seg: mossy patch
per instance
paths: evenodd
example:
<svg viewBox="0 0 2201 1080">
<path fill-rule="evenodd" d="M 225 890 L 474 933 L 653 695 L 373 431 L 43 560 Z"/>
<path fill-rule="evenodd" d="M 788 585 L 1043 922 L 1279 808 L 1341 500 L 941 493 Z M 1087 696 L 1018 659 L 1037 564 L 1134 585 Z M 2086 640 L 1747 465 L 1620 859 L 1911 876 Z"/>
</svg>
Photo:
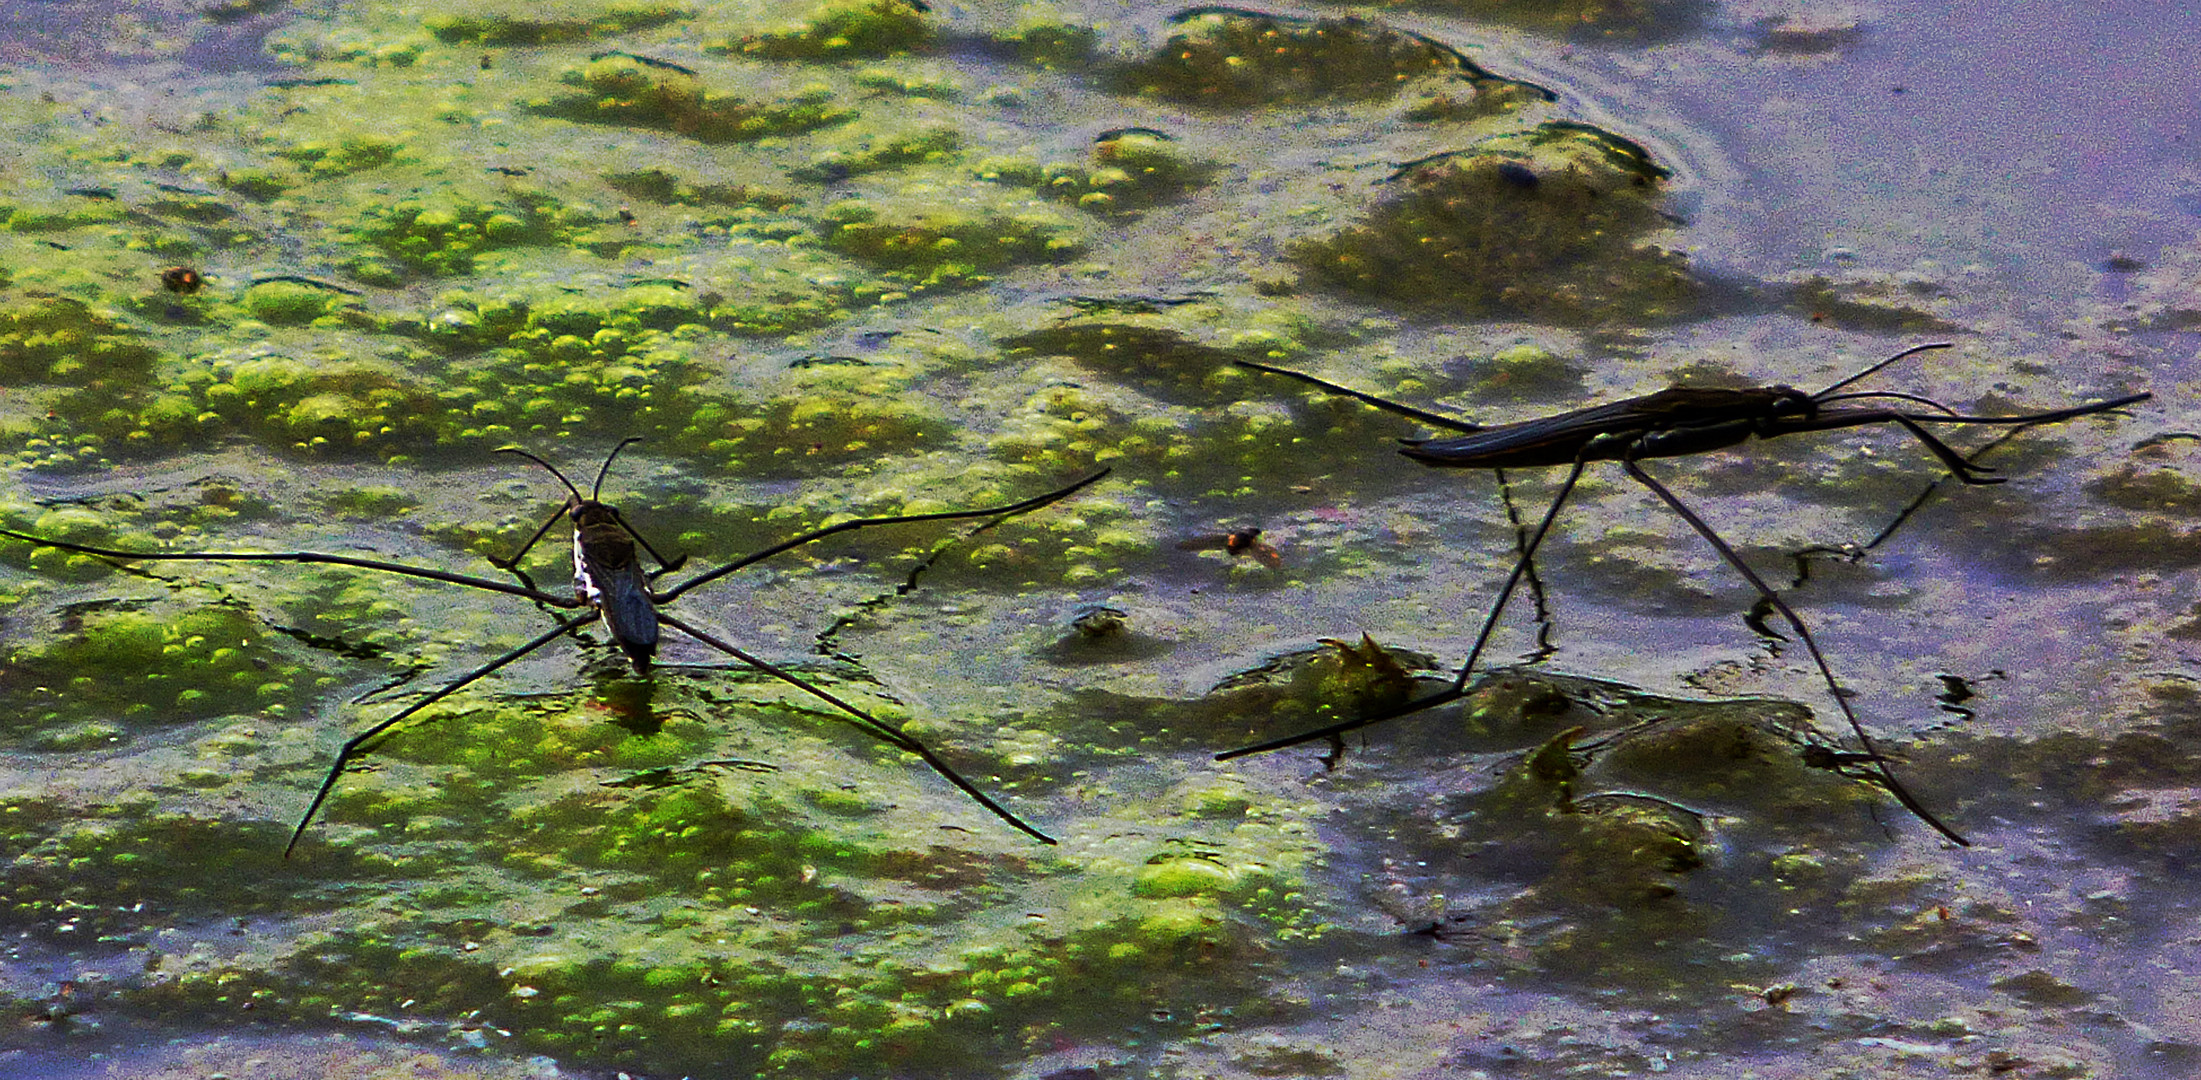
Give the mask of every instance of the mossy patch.
<svg viewBox="0 0 2201 1080">
<path fill-rule="evenodd" d="M 428 16 L 422 23 L 437 40 L 451 44 L 502 46 L 539 46 L 583 41 L 656 27 L 691 17 L 694 10 L 682 5 L 637 0 L 633 2 L 589 3 L 515 3 L 508 0 L 470 0 L 466 4 Z"/>
<path fill-rule="evenodd" d="M 826 208 L 820 228 L 820 239 L 833 250 L 885 270 L 913 290 L 971 288 L 991 281 L 995 273 L 1018 265 L 1067 261 L 1083 248 L 1080 232 L 1069 222 L 1044 211 L 1003 212 L 978 205 L 900 211 L 858 201 L 848 201 Z"/>
<path fill-rule="evenodd" d="M 361 209 L 342 229 L 346 241 L 363 252 L 348 268 L 355 278 L 375 284 L 392 284 L 419 276 L 462 276 L 473 272 L 476 258 L 488 251 L 569 241 L 602 220 L 601 215 L 584 208 L 573 207 L 546 193 L 516 189 L 504 200 L 492 202 L 463 194 L 403 199 Z"/>
<path fill-rule="evenodd" d="M 81 387 L 91 390 L 127 387 L 147 377 L 160 350 L 135 330 L 75 299 L 45 298 L 15 304 L 0 310 L 0 377 L 16 383 L 48 383 Z"/>
<path fill-rule="evenodd" d="M 1194 159 L 1176 147 L 1166 134 L 1141 128 L 1108 132 L 1096 140 L 1087 163 L 1042 165 L 1027 158 L 1009 157 L 992 158 L 979 162 L 973 170 L 980 179 L 1023 186 L 1097 214 L 1138 210 L 1176 200 L 1212 179 L 1217 166 Z"/>
<path fill-rule="evenodd" d="M 1463 317 L 1514 314 L 1567 323 L 1680 318 L 1693 309 L 1698 291 L 1681 254 L 1648 245 L 1648 236 L 1667 226 L 1656 197 L 1664 172 L 1636 145 L 1586 125 L 1551 122 L 1524 134 L 1489 139 L 1472 151 L 1446 155 L 1402 169 L 1393 191 L 1357 225 L 1294 245 L 1290 255 L 1307 272 L 1350 292 Z"/>
<path fill-rule="evenodd" d="M 710 92 L 692 73 L 646 64 L 626 54 L 608 54 L 581 67 L 568 69 L 560 78 L 579 92 L 543 100 L 532 107 L 541 114 L 584 123 L 621 125 L 667 131 L 705 143 L 736 143 L 805 132 L 846 122 L 857 114 L 834 104 L 830 94 L 807 94 L 776 102 L 762 102 Z"/>
<path fill-rule="evenodd" d="M 310 690 L 310 671 L 272 646 L 267 629 L 240 607 L 213 602 L 176 617 L 126 610 L 90 614 L 64 634 L 13 652 L 7 663 L 17 673 L 5 695 L 10 741 L 21 742 L 38 732 L 84 725 L 90 717 L 119 717 L 142 729 L 173 725 L 236 712 L 282 716 Z M 95 726 L 111 729 L 116 742 L 124 737 L 124 729 L 91 721 Z M 65 750 L 91 747 L 51 743 L 45 749 Z"/>
<path fill-rule="evenodd" d="M 806 17 L 783 27 L 728 40 L 710 46 L 713 51 L 756 58 L 789 61 L 823 61 L 879 57 L 924 49 L 933 38 L 924 5 L 906 0 L 835 0 L 815 8 Z"/>
<path fill-rule="evenodd" d="M 1147 59 L 1125 67 L 1116 77 L 1121 90 L 1221 110 L 1324 100 L 1379 100 L 1394 96 L 1415 79 L 1463 77 L 1480 72 L 1455 50 L 1433 40 L 1356 17 L 1312 19 L 1230 9 L 1198 8 L 1174 16 L 1171 37 Z"/>
<path fill-rule="evenodd" d="M 1706 18 L 1710 5 L 1700 0 L 1432 0 L 1423 9 L 1450 12 L 1478 21 L 1515 26 L 1535 33 L 1590 40 L 1664 40 L 1683 34 Z"/>
</svg>

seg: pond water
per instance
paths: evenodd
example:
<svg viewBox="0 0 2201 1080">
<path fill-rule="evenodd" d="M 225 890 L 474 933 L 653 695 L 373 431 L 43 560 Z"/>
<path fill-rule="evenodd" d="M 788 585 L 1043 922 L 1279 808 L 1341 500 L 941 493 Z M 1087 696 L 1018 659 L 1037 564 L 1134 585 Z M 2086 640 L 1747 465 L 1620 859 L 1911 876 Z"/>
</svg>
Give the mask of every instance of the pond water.
<svg viewBox="0 0 2201 1080">
<path fill-rule="evenodd" d="M 0 210 L 0 529 L 125 551 L 329 552 L 489 579 L 565 496 L 554 477 L 496 448 L 523 446 L 586 486 L 624 436 L 601 493 L 686 576 L 839 520 L 1001 505 L 1114 470 L 1065 500 L 1002 522 L 942 521 L 844 531 L 684 595 L 669 613 L 892 725 L 1057 845 L 1037 843 L 828 701 L 675 634 L 645 679 L 594 629 L 528 652 L 373 742 L 283 856 L 340 743 L 552 628 L 558 609 L 423 576 L 301 561 L 113 563 L 44 544 L 0 543 L 0 1076 L 1544 1077 L 1548 1075 L 2189 1077 L 2201 1059 L 2188 863 L 2201 849 L 2194 361 L 2201 307 L 2194 14 L 2149 5 L 1484 2 L 1279 9 L 857 2 L 761 7 L 579 1 L 314 6 L 243 0 L 213 6 L 25 4 L 0 17 L 0 119 L 14 148 Z M 1216 763 L 1214 753 L 1377 711 L 1449 685 L 1515 560 L 1516 533 L 1488 473 L 1430 470 L 1392 452 L 1426 424 L 1232 363 L 1247 359 L 1486 425 L 1689 385 L 1826 387 L 1908 347 L 1943 341 L 1852 388 L 1921 394 L 1964 414 L 2008 415 L 2152 391 L 2134 408 L 2022 431 L 1981 458 L 2008 483 L 1934 486 L 1941 464 L 1893 424 L 1804 434 L 1646 465 L 1789 598 L 1886 762 L 1878 773 L 1802 644 L 1698 536 L 1611 463 L 1592 463 L 1537 556 L 1539 598 L 1516 597 L 1467 691 L 1442 706 L 1297 748 Z M 1509 496 L 1533 524 L 1563 470 L 1512 469 Z M 521 566 L 559 600 L 565 544 L 544 541 Z M 1969 846 L 1947 842 L 1884 787 L 1890 773 Z M 1966 454 L 1993 433 L 1933 427 Z"/>
</svg>

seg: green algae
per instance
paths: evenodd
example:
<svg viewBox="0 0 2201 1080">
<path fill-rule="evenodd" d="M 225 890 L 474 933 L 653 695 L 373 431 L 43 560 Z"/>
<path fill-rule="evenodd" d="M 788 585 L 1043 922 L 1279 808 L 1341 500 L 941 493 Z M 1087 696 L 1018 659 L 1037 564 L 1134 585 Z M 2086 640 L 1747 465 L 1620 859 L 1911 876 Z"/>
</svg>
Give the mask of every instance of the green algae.
<svg viewBox="0 0 2201 1080">
<path fill-rule="evenodd" d="M 1140 210 L 1177 200 L 1208 182 L 1216 171 L 1215 164 L 1194 160 L 1174 148 L 1166 134 L 1140 129 L 1111 131 L 1096 139 L 1088 164 L 1043 164 L 1017 157 L 989 158 L 976 164 L 973 171 L 980 179 L 1025 186 L 1088 211 L 1102 214 Z"/>
<path fill-rule="evenodd" d="M 989 34 L 990 40 L 1019 62 L 1044 70 L 1086 70 L 1094 64 L 1100 51 L 1102 35 L 1095 27 L 1080 21 L 1076 15 L 1064 12 L 1047 3 L 1023 3 L 1015 6 L 1015 23 Z"/>
<path fill-rule="evenodd" d="M 1067 463 L 1088 454 L 1101 461 L 1137 461 L 1171 482 L 1203 490 L 1223 484 L 1225 490 L 1282 465 L 1300 469 L 1358 459 L 1360 445 L 1382 442 L 1395 428 L 1387 419 L 1347 399 L 1322 398 L 1296 413 L 1260 402 L 1261 375 L 1232 363 L 1240 358 L 1272 363 L 1291 357 L 1300 345 L 1287 335 L 1253 330 L 1225 345 L 1210 344 L 1172 325 L 1186 320 L 1170 317 L 1127 320 L 1104 311 L 1091 317 L 1065 320 L 1055 326 L 1003 339 L 1000 344 L 1011 357 L 1059 357 L 1069 361 L 1068 370 L 1102 376 L 1117 389 L 1057 385 L 1033 396 L 992 441 L 992 453 L 1010 461 Z M 1154 414 L 1154 401 L 1202 412 L 1195 426 L 1170 413 Z"/>
<path fill-rule="evenodd" d="M 452 44 L 503 46 L 538 46 L 577 42 L 635 32 L 690 18 L 694 11 L 682 5 L 644 2 L 576 3 L 513 3 L 508 0 L 477 0 L 428 17 L 422 23 L 437 40 Z"/>
<path fill-rule="evenodd" d="M 831 249 L 877 267 L 915 291 L 971 288 L 991 282 L 999 272 L 1024 264 L 1060 262 L 1074 258 L 1084 245 L 1074 224 L 1035 207 L 1007 213 L 984 204 L 911 212 L 850 200 L 825 208 L 818 236 Z"/>
<path fill-rule="evenodd" d="M 817 7 L 799 20 L 779 29 L 750 34 L 709 46 L 712 51 L 756 58 L 785 61 L 831 61 L 858 58 L 874 58 L 924 49 L 931 41 L 933 32 L 925 5 L 907 0 L 837 0 Z"/>
<path fill-rule="evenodd" d="M 143 612 L 117 611 L 88 614 L 71 630 L 34 647 L 14 651 L 7 662 L 20 679 L 5 696 L 12 721 L 9 736 L 19 739 L 45 728 L 82 722 L 86 717 L 119 717 L 141 725 L 171 725 L 252 709 L 282 716 L 311 690 L 308 670 L 269 645 L 267 630 L 246 612 L 230 605 L 208 605 L 175 617 Z"/>
<path fill-rule="evenodd" d="M 295 186 L 298 181 L 284 170 L 264 168 L 242 168 L 223 172 L 220 178 L 221 185 L 255 201 L 264 202 L 277 198 Z"/>
<path fill-rule="evenodd" d="M 292 162 L 308 175 L 320 179 L 341 177 L 381 167 L 396 162 L 404 147 L 399 142 L 370 136 L 353 136 L 331 142 L 316 140 L 303 142 L 278 152 L 276 156 Z M 272 197 L 264 183 L 256 186 L 259 198 Z M 229 186 L 238 187 L 237 177 L 232 176 Z"/>
<path fill-rule="evenodd" d="M 1418 10 L 1451 12 L 1474 20 L 1514 26 L 1536 33 L 1594 40 L 1665 39 L 1679 34 L 1703 19 L 1709 6 L 1698 0 L 1463 0 L 1420 0 L 1412 5 Z"/>
<path fill-rule="evenodd" d="M 515 189 L 504 200 L 488 201 L 462 195 L 440 198 L 411 198 L 363 208 L 343 227 L 344 240 L 365 252 L 346 268 L 356 279 L 375 284 L 393 284 L 418 276 L 462 276 L 472 272 L 479 256 L 491 251 L 572 241 L 603 218 L 585 209 L 570 207 L 546 193 Z"/>
<path fill-rule="evenodd" d="M 705 143 L 737 143 L 807 132 L 847 122 L 857 113 L 834 106 L 829 94 L 806 94 L 778 102 L 762 103 L 708 91 L 694 74 L 652 65 L 623 54 L 606 54 L 582 67 L 570 68 L 560 76 L 561 81 L 579 91 L 542 100 L 531 107 L 543 115 L 584 123 L 632 126 L 667 131 Z"/>
<path fill-rule="evenodd" d="M 1409 307 L 1435 308 L 1456 316 L 1516 314 L 1565 323 L 1612 319 L 1667 320 L 1687 315 L 1698 291 L 1681 254 L 1648 245 L 1647 237 L 1666 227 L 1655 194 L 1665 171 L 1634 145 L 1586 125 L 1550 122 L 1529 132 L 1487 140 L 1471 151 L 1444 155 L 1403 168 L 1394 181 L 1398 189 L 1359 222 L 1332 236 L 1302 241 L 1291 255 L 1307 272 L 1335 286 Z"/>
<path fill-rule="evenodd" d="M 1010 939 L 966 936 L 952 916 L 955 894 L 1053 874 L 1013 856 L 972 858 L 843 827 L 772 798 L 744 807 L 694 783 L 613 796 L 582 793 L 527 804 L 484 835 L 438 825 L 453 808 L 497 816 L 489 797 L 577 752 L 576 765 L 627 736 L 566 742 L 606 725 L 558 725 L 555 714 L 532 708 L 502 720 L 458 711 L 432 727 L 409 730 L 381 750 L 441 760 L 451 751 L 476 764 L 429 786 L 385 782 L 331 801 L 331 813 L 402 833 L 406 850 L 440 851 L 434 863 L 411 857 L 357 866 L 446 930 L 408 946 L 387 919 L 302 940 L 282 967 L 265 973 L 178 956 L 153 999 L 172 1007 L 248 999 L 270 1014 L 309 1017 L 334 1006 L 388 1012 L 402 999 L 430 1012 L 484 1007 L 487 1019 L 513 1030 L 535 1030 L 540 1048 L 602 1060 L 682 1061 L 751 1071 L 865 1068 L 879 1062 L 967 1069 L 991 1046 L 1090 1031 L 1092 1026 L 1241 981 L 1234 973 L 1259 947 L 1211 894 L 1222 892 L 1269 911 L 1282 905 L 1273 871 L 1223 847 L 1203 847 L 1199 859 L 1231 861 L 1226 884 L 1156 896 L 1126 868 L 1088 896 L 1047 900 Z M 472 842 L 499 851 L 502 864 L 565 895 L 562 915 L 452 866 L 457 845 Z M 579 921 L 665 934 L 644 961 L 600 958 Z M 880 935 L 877 945 L 837 958 L 800 944 L 822 927 Z M 1065 1013 L 1065 999 L 1093 986 L 1111 987 L 1098 1015 Z M 504 774 L 497 750 L 465 749 L 477 739 L 494 747 L 513 738 L 531 760 Z M 652 756 L 674 757 L 693 749 L 670 729 L 650 737 Z M 351 988 L 361 972 L 373 972 L 376 987 L 363 996 Z M 568 735 L 536 742 L 543 722 Z M 139 886 L 159 898 L 157 881 Z"/>
<path fill-rule="evenodd" d="M 1145 61 L 1125 67 L 1116 77 L 1122 90 L 1210 108 L 1241 109 L 1259 105 L 1331 99 L 1372 100 L 1391 97 L 1416 78 L 1481 75 L 1480 69 L 1442 43 L 1359 18 L 1306 19 L 1224 9 L 1192 9 L 1171 19 L 1179 28 Z"/>
<path fill-rule="evenodd" d="M 886 134 L 875 140 L 859 136 L 857 149 L 827 151 L 793 175 L 810 180 L 838 180 L 917 165 L 953 163 L 959 156 L 960 136 L 951 129 L 938 128 L 926 131 Z"/>
<path fill-rule="evenodd" d="M 280 281 L 253 285 L 240 301 L 253 318 L 275 325 L 306 325 L 329 314 L 336 299 L 326 290 L 296 283 Z"/>
<path fill-rule="evenodd" d="M 76 386 L 94 393 L 107 388 L 121 388 L 146 377 L 159 351 L 138 332 L 110 315 L 100 314 L 81 301 L 65 298 L 42 298 L 0 309 L 0 376 L 16 383 L 38 383 Z"/>
<path fill-rule="evenodd" d="M 1764 1045 L 1764 1009 L 1730 1022 L 1736 984 L 1800 984 L 1797 1019 L 1847 1038 L 1892 1010 L 1827 989 L 1810 955 L 1869 963 L 1898 986 L 1947 956 L 1993 973 L 1998 1004 L 2054 994 L 2006 896 L 1933 912 L 1968 873 L 1886 845 L 1892 803 L 1869 783 L 1803 763 L 1825 741 L 1785 703 L 1682 703 L 1525 674 L 1485 680 L 1458 710 L 1375 729 L 1330 773 L 1304 760 L 1207 764 L 1233 741 L 1358 714 L 1439 665 L 1391 642 L 1456 653 L 1477 611 L 1460 582 L 1505 569 L 1503 522 L 1388 457 L 1411 423 L 1232 367 L 1237 357 L 1301 366 L 1420 405 L 1465 391 L 1487 408 L 1606 392 L 1667 369 L 1624 325 L 1691 309 L 1679 263 L 1643 249 L 1664 179 L 1627 133 L 1535 123 L 1548 96 L 1461 63 L 1451 46 L 1375 23 L 1211 12 L 1179 24 L 1184 62 L 1082 13 L 1023 8 L 968 36 L 895 3 L 767 13 L 688 76 L 671 60 L 722 31 L 679 8 L 595 5 L 336 12 L 315 46 L 278 54 L 346 85 L 274 87 L 179 134 L 121 121 L 72 127 L 77 101 L 40 112 L 23 176 L 82 175 L 108 195 L 21 195 L 1 236 L 13 285 L 3 443 L 22 485 L 2 502 L 9 528 L 134 548 L 265 546 L 370 552 L 487 574 L 465 551 L 510 553 L 563 497 L 547 479 L 462 467 L 513 441 L 584 473 L 618 437 L 647 435 L 606 485 L 648 536 L 701 558 L 731 558 L 850 515 L 940 509 L 1022 497 L 1112 462 L 1118 477 L 1065 505 L 969 539 L 920 530 L 782 558 L 688 600 L 683 618 L 754 620 L 763 654 L 894 719 L 1066 842 L 1060 851 L 1023 846 L 913 761 L 849 731 L 786 688 L 721 672 L 659 672 L 651 699 L 588 646 L 502 672 L 378 741 L 289 865 L 275 856 L 340 739 L 548 624 L 517 605 L 364 572 L 159 570 L 180 593 L 85 558 L 0 544 L 10 678 L 46 664 L 10 735 L 29 797 L 0 802 L 8 928 L 43 948 L 129 951 L 110 1008 L 190 1029 L 242 1012 L 312 1030 L 369 1016 L 510 1032 L 490 1045 L 652 1074 L 953 1075 L 1064 1067 L 1303 1071 L 1402 1060 L 1392 1048 L 1255 1038 L 1377 1009 L 1482 1042 L 1481 1013 L 1524 991 L 1590 1003 L 1550 1011 L 1574 1023 L 1623 992 L 1720 1046 Z M 2154 858 L 2192 855 L 2187 735 L 1893 742 L 1951 820 L 2043 823 L 2035 792 Z M 1720 496 L 1756 484 L 1783 538 L 1839 532 L 1796 507 L 1907 499 L 1914 465 L 1834 448 L 1711 476 Z M 2132 514 L 2184 515 L 2175 453 L 2092 474 L 2097 505 L 2051 549 L 2157 565 L 2190 547 L 2177 531 L 2115 533 Z M 1600 561 L 1552 579 L 1647 605 L 1696 582 L 1665 537 L 1636 528 L 1553 549 Z M 1859 278 L 1780 301 L 1845 327 L 1902 331 L 1960 322 L 1947 299 Z M 1281 569 L 1175 544 L 1256 517 L 1285 552 Z M 141 478 L 216 474 L 250 490 L 229 502 L 115 495 Z M 1124 650 L 1048 651 L 1096 598 L 1122 610 Z M 1605 330 L 1582 341 L 1415 322 L 1488 313 Z M 1542 1062 L 1643 1071 L 1660 1057 L 1559 1050 L 1495 1031 Z M 1683 345 L 1727 377 L 1797 381 L 1774 360 L 1731 361 L 1717 335 Z M 1613 204 L 1614 248 L 1582 248 L 1564 226 L 1595 191 Z M 1328 635 L 1337 640 L 1200 695 L 1241 658 Z M 1555 32 L 1604 33 L 1621 6 L 1544 6 Z M 1554 200 L 1495 227 L 1463 202 L 1526 190 Z M 189 258 L 212 284 L 188 298 L 158 288 L 159 265 Z M 877 595 L 831 642 L 846 658 L 808 657 L 805 637 Z M 1303 258 L 1321 244 L 1378 268 L 1348 281 Z M 1869 1030 L 1955 1039 L 1946 1009 Z M 1155 101 L 1199 106 L 1158 133 L 1092 127 L 1150 119 Z M 1623 635 L 1559 601 L 1570 645 Z M 1388 162 L 1464 147 L 1387 186 L 1364 187 Z M 61 678 L 80 663 L 120 671 L 110 698 Z M 148 793 L 122 800 L 64 786 L 72 773 Z M 1445 268 L 1495 250 L 1503 257 L 1464 287 Z M 565 575 L 550 542 L 526 566 L 542 582 Z M 153 645 L 177 670 L 141 678 Z"/>
<path fill-rule="evenodd" d="M 752 207 L 767 211 L 782 210 L 799 203 L 799 199 L 781 192 L 738 184 L 724 184 L 686 177 L 661 168 L 641 169 L 606 174 L 605 181 L 616 189 L 635 197 L 665 204 L 695 206 Z"/>
</svg>

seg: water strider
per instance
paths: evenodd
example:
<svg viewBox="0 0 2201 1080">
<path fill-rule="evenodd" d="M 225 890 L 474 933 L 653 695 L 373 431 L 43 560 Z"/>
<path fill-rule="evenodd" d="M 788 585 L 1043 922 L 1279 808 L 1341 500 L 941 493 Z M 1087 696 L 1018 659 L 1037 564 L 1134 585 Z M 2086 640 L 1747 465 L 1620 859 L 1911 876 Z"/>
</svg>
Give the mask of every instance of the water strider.
<svg viewBox="0 0 2201 1080">
<path fill-rule="evenodd" d="M 1792 627 L 1807 650 L 1880 781 L 1906 809 L 1954 843 L 1969 847 L 1969 841 L 1926 810 L 1897 779 L 1858 719 L 1820 649 L 1800 618 L 1699 515 L 1641 467 L 1642 459 L 1691 455 L 1735 446 L 1749 440 L 1886 423 L 1906 428 L 1964 484 L 2001 483 L 1990 469 L 1966 459 L 1926 429 L 1933 424 L 2027 426 L 2102 413 L 2149 399 L 2146 392 L 2055 410 L 2009 417 L 1964 416 L 1926 398 L 1897 392 L 1838 392 L 1898 361 L 1950 343 L 1936 343 L 1905 350 L 1812 394 L 1782 385 L 1741 389 L 1670 388 L 1651 394 L 1536 419 L 1490 426 L 1478 425 L 1365 394 L 1302 373 L 1241 359 L 1237 365 L 1285 377 L 1459 434 L 1441 439 L 1407 440 L 1403 454 L 1432 467 L 1493 469 L 1566 465 L 1571 468 L 1535 530 L 1530 534 L 1450 687 L 1368 715 L 1217 754 L 1217 761 L 1299 745 L 1444 704 L 1464 697 L 1473 670 L 1513 592 L 1530 569 L 1535 554 L 1589 462 L 1613 461 L 1680 516 Z M 1912 403 L 1932 411 L 1838 405 L 1870 399 Z"/>
<path fill-rule="evenodd" d="M 0 528 L 0 537 L 121 561 L 277 562 L 342 565 L 445 582 L 514 596 L 577 614 L 560 618 L 552 629 L 468 672 L 346 741 L 284 850 L 288 857 L 350 762 L 368 742 L 428 706 L 594 620 L 601 620 L 638 673 L 648 671 L 664 625 L 835 707 L 847 722 L 882 742 L 917 756 L 938 774 L 1005 823 L 1046 844 L 1056 841 L 996 802 L 914 738 L 826 690 L 670 614 L 661 608 L 685 593 L 775 555 L 839 533 L 880 526 L 964 519 L 1005 517 L 1038 509 L 1068 496 L 1110 474 L 1106 468 L 1057 490 L 1012 504 L 978 509 L 854 519 L 798 535 L 662 590 L 654 589 L 652 579 L 680 565 L 663 559 L 600 495 L 601 485 L 618 453 L 638 439 L 629 437 L 609 453 L 587 497 L 554 466 L 522 450 L 509 450 L 544 466 L 568 488 L 567 505 L 545 522 L 514 557 L 491 562 L 516 573 L 519 560 L 562 516 L 573 523 L 574 592 L 569 596 L 543 591 L 522 573 L 518 584 L 400 563 L 318 552 L 142 552 L 83 545 Z M 637 544 L 659 562 L 659 570 L 646 573 L 638 557 Z"/>
</svg>

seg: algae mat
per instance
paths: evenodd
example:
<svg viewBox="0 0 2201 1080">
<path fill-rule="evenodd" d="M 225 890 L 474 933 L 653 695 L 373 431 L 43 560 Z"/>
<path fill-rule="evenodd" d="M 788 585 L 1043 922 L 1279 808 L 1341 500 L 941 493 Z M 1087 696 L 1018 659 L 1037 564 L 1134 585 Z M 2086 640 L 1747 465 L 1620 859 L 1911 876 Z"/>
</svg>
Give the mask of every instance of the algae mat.
<svg viewBox="0 0 2201 1080">
<path fill-rule="evenodd" d="M 1844 70 L 1880 30 L 1854 17 L 1691 4 L 1477 3 L 1331 11 L 869 2 L 776 10 L 662 3 L 291 6 L 250 0 L 211 7 L 74 5 L 40 37 L 11 28 L 0 119 L 14 148 L 0 205 L 0 528 L 121 549 L 339 552 L 489 577 L 564 497 L 549 476 L 492 450 L 520 445 L 583 478 L 630 435 L 603 491 L 656 546 L 703 569 L 838 520 L 1012 502 L 1109 465 L 1102 484 L 1015 520 L 867 530 L 787 553 L 681 599 L 682 615 L 893 721 L 1061 844 L 1038 845 L 786 686 L 680 645 L 638 680 L 599 633 L 559 642 L 431 707 L 370 748 L 288 861 L 282 846 L 341 740 L 552 624 L 514 598 L 343 566 L 110 563 L 24 542 L 0 545 L 3 1070 L 72 1066 L 125 1075 L 1163 1076 L 2177 1074 L 2197 1057 L 2185 937 L 2201 717 L 2183 644 L 2195 635 L 2189 394 L 2197 248 L 2116 257 L 2117 289 L 2019 313 L 2011 275 L 1933 261 L 1969 220 L 1926 203 L 1819 260 L 1752 255 L 1750 172 L 1690 118 L 1643 112 L 1622 76 L 1668 87 Z M 1693 383 L 1819 386 L 1929 337 L 1960 343 L 1874 380 L 1970 412 L 2011 412 L 2153 388 L 2147 407 L 2026 434 L 1990 451 L 2004 488 L 1935 493 L 1885 543 L 1866 545 L 1933 477 L 1901 431 L 1786 440 L 1661 469 L 1803 609 L 1899 770 L 1976 847 L 1948 849 L 1869 781 L 1795 646 L 1754 632 L 1749 596 L 1680 524 L 1594 471 L 1543 556 L 1554 655 L 1492 670 L 1461 703 L 1354 738 L 1332 770 L 1305 751 L 1216 765 L 1212 753 L 1399 700 L 1457 663 L 1507 567 L 1514 533 L 1488 480 L 1431 475 L 1389 452 L 1415 423 L 1232 365 L 1251 358 L 1486 422 Z M 1525 612 L 1500 637 L 1509 661 L 1536 646 Z M 534 581 L 563 580 L 557 543 L 524 564 Z"/>
</svg>

